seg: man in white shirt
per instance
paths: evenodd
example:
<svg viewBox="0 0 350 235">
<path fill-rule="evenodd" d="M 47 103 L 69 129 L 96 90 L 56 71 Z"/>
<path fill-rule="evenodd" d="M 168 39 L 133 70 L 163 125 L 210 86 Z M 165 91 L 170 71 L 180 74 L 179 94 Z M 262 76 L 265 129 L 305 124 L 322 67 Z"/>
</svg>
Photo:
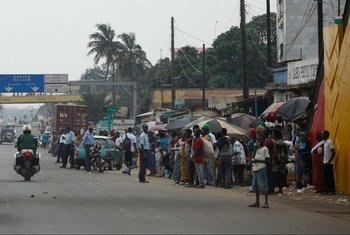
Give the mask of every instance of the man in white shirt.
<svg viewBox="0 0 350 235">
<path fill-rule="evenodd" d="M 139 138 L 140 152 L 140 159 L 139 178 L 139 182 L 142 183 L 148 183 L 150 182 L 145 179 L 146 171 L 147 166 L 149 157 L 148 157 L 150 146 L 148 136 L 148 126 L 147 124 L 143 124 L 142 127 L 143 131 L 140 136 Z"/>
<path fill-rule="evenodd" d="M 130 174 L 135 153 L 137 149 L 137 141 L 136 136 L 132 133 L 133 131 L 134 130 L 130 127 L 129 127 L 123 139 L 123 143 L 126 138 L 130 139 L 130 147 L 126 147 L 129 149 L 124 149 L 125 153 L 125 164 L 128 168 L 128 172 L 129 176 Z M 125 147 L 126 146 L 122 147 L 125 148 Z"/>
<path fill-rule="evenodd" d="M 335 183 L 333 169 L 333 162 L 332 162 L 335 156 L 335 149 L 333 143 L 329 138 L 329 131 L 325 130 L 324 130 L 322 134 L 322 139 L 325 141 L 324 146 L 324 158 L 323 163 L 324 167 L 324 171 L 327 184 L 327 190 L 323 193 L 326 194 L 331 195 L 335 195 Z"/>
<path fill-rule="evenodd" d="M 264 138 L 259 136 L 257 149 L 252 159 L 252 169 L 253 175 L 252 184 L 252 188 L 256 195 L 256 202 L 248 206 L 251 207 L 260 207 L 260 203 L 259 198 L 260 192 L 263 192 L 265 196 L 265 202 L 262 208 L 269 208 L 268 201 L 268 184 L 266 166 L 266 162 L 270 160 L 269 150 L 268 149 L 264 144 Z"/>
<path fill-rule="evenodd" d="M 115 134 L 115 138 L 116 138 L 115 142 L 117 149 L 121 149 L 122 145 L 123 139 L 120 135 L 121 134 L 117 131 Z"/>
<path fill-rule="evenodd" d="M 64 140 L 65 136 L 64 131 L 62 128 L 60 131 L 58 146 L 57 154 L 57 158 L 56 163 L 60 163 L 62 161 L 63 163 L 64 153 L 65 155 L 64 150 Z"/>
<path fill-rule="evenodd" d="M 243 186 L 244 186 L 244 172 L 246 164 L 245 154 L 244 147 L 240 141 L 236 139 L 234 143 L 233 150 L 234 150 L 233 161 L 233 172 L 236 178 L 237 175 L 237 177 L 240 185 Z"/>
</svg>

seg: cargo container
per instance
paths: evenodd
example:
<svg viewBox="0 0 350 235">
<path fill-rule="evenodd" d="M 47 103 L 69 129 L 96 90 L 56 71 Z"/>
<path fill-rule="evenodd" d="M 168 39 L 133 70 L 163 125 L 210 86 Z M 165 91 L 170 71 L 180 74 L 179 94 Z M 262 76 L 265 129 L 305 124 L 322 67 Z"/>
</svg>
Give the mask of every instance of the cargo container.
<svg viewBox="0 0 350 235">
<path fill-rule="evenodd" d="M 64 105 L 60 104 L 55 106 L 53 113 L 54 115 L 53 127 L 54 131 L 58 132 L 59 130 L 64 129 L 67 127 L 70 127 L 72 131 L 80 131 L 83 127 L 85 131 L 86 130 L 87 130 L 89 124 L 88 119 L 88 107 L 84 105 Z"/>
</svg>

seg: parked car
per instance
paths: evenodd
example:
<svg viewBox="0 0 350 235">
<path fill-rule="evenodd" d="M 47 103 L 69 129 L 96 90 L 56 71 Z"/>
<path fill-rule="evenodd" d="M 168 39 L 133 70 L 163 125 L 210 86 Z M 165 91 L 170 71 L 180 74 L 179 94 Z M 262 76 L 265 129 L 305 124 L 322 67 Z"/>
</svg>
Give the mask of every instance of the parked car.
<svg viewBox="0 0 350 235">
<path fill-rule="evenodd" d="M 109 170 L 113 170 L 111 169 L 115 166 L 118 171 L 122 168 L 122 159 L 120 151 L 117 149 L 115 143 L 109 138 L 111 137 L 101 136 L 94 136 L 95 142 L 96 145 L 97 141 L 101 143 L 102 144 L 101 153 L 101 158 L 105 161 L 110 165 Z M 85 149 L 82 143 L 82 141 L 80 141 L 75 151 L 75 167 L 78 171 L 79 170 L 81 166 L 85 166 Z"/>
</svg>

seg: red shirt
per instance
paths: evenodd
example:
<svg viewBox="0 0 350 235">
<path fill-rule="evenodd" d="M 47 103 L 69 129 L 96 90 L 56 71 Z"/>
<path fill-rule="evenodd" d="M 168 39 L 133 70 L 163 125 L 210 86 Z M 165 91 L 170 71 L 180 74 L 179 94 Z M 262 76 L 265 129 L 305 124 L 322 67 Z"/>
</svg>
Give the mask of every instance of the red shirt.
<svg viewBox="0 0 350 235">
<path fill-rule="evenodd" d="M 203 158 L 203 151 L 204 153 L 203 146 L 203 140 L 201 138 L 197 138 L 194 140 L 193 149 L 193 162 L 196 163 L 202 164 L 204 163 Z"/>
</svg>

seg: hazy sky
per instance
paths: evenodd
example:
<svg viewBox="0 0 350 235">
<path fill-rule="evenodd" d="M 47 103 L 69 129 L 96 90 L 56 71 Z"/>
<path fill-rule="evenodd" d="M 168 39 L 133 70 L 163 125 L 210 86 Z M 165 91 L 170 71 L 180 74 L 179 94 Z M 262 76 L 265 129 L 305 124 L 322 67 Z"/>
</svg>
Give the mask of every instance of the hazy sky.
<svg viewBox="0 0 350 235">
<path fill-rule="evenodd" d="M 170 57 L 170 20 L 173 15 L 175 19 L 175 27 L 203 41 L 195 39 L 175 29 L 175 47 L 181 47 L 187 45 L 202 47 L 204 41 L 209 47 L 216 35 L 228 30 L 231 26 L 239 24 L 239 0 L 178 0 L 174 1 L 166 0 L 22 0 L 0 0 L 0 74 L 25 73 L 30 74 L 69 73 L 69 80 L 78 80 L 87 67 L 93 67 L 93 56 L 87 56 L 88 35 L 95 31 L 95 24 L 106 23 L 110 24 L 117 34 L 133 32 L 136 34 L 137 43 L 141 45 L 149 60 L 154 64 L 161 57 Z M 253 15 L 257 15 L 265 12 L 265 0 L 247 0 L 248 20 Z M 271 9 L 275 11 L 275 1 L 271 0 Z"/>
</svg>

